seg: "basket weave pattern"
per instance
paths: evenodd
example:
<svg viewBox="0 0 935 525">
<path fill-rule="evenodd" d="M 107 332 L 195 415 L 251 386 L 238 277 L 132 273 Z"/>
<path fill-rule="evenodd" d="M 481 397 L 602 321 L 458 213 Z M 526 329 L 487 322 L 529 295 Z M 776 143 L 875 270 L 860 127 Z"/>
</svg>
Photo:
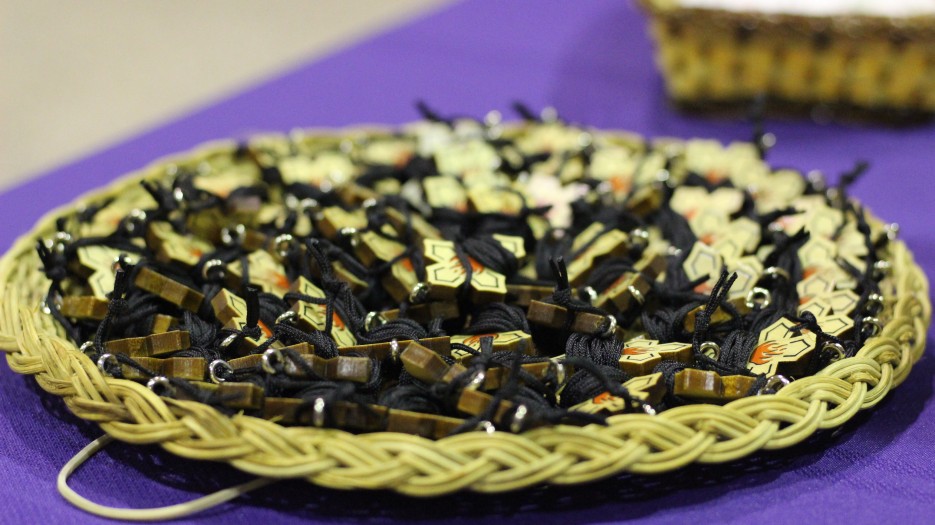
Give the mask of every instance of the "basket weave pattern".
<svg viewBox="0 0 935 525">
<path fill-rule="evenodd" d="M 315 484 L 341 489 L 387 489 L 414 496 L 432 496 L 459 491 L 500 492 L 541 484 L 573 484 L 587 482 L 624 472 L 657 473 L 677 469 L 694 462 L 713 463 L 735 460 L 762 449 L 780 449 L 801 442 L 817 430 L 838 427 L 863 409 L 872 407 L 905 378 L 925 348 L 925 331 L 931 316 L 927 280 L 901 241 L 892 242 L 890 259 L 898 292 L 892 315 L 881 334 L 869 340 L 856 356 L 835 362 L 816 375 L 796 380 L 776 394 L 748 397 L 723 405 L 693 405 L 674 408 L 656 415 L 626 414 L 610 417 L 607 426 L 555 426 L 514 434 L 506 432 L 470 432 L 434 441 L 410 435 L 385 432 L 357 435 L 339 430 L 283 426 L 270 421 L 242 415 L 227 416 L 204 404 L 160 397 L 139 383 L 106 376 L 64 336 L 58 324 L 38 307 L 48 286 L 34 248 L 36 239 L 54 233 L 54 220 L 64 209 L 49 213 L 32 232 L 20 239 L 0 263 L 0 346 L 14 372 L 32 375 L 44 390 L 62 397 L 68 408 L 80 418 L 97 422 L 106 433 L 128 443 L 162 445 L 167 451 L 187 458 L 227 462 L 236 468 L 260 476 L 279 478 L 304 478 Z M 77 201 L 71 208 L 113 196 L 144 178 L 164 172 L 165 161 Z M 233 144 L 214 145 L 185 158 L 232 150 Z"/>
<path fill-rule="evenodd" d="M 761 95 L 791 103 L 841 105 L 867 109 L 893 109 L 935 112 L 935 17 L 921 17 L 897 21 L 879 17 L 811 17 L 787 15 L 762 15 L 714 10 L 681 8 L 666 0 L 643 0 L 652 17 L 651 31 L 658 47 L 657 61 L 665 79 L 670 96 L 678 102 L 693 103 L 745 101 Z"/>
</svg>

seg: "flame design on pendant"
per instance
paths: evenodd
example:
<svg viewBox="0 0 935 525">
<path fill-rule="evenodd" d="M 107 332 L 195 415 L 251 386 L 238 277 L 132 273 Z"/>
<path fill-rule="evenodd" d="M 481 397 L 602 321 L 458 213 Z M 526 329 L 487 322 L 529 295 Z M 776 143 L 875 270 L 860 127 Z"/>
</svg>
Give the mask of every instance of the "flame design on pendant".
<svg viewBox="0 0 935 525">
<path fill-rule="evenodd" d="M 501 335 L 497 333 L 489 333 L 487 334 L 480 334 L 474 335 L 466 339 L 463 344 L 471 346 L 479 345 L 481 338 L 486 337 L 491 337 L 494 341 Z"/>
<path fill-rule="evenodd" d="M 751 363 L 758 365 L 763 365 L 768 363 L 775 357 L 783 355 L 787 345 L 773 341 L 767 341 L 757 346 L 750 360 Z"/>
</svg>

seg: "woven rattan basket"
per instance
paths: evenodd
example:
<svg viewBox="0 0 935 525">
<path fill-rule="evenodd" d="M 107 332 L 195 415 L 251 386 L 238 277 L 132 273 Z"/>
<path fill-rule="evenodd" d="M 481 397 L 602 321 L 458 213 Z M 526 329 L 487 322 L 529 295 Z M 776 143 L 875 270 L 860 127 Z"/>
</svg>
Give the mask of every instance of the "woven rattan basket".
<svg viewBox="0 0 935 525">
<path fill-rule="evenodd" d="M 629 413 L 611 417 L 605 425 L 543 427 L 516 434 L 508 432 L 469 432 L 436 440 L 390 432 L 356 434 L 332 429 L 289 426 L 241 414 L 230 417 L 204 404 L 158 396 L 143 384 L 107 376 L 63 334 L 61 328 L 41 307 L 48 285 L 35 250 L 36 240 L 55 235 L 55 218 L 104 199 L 132 193 L 142 178 L 160 178 L 171 162 L 193 162 L 234 152 L 235 143 L 216 143 L 174 160 L 162 161 L 48 214 L 5 255 L 0 266 L 0 344 L 13 371 L 34 376 L 41 388 L 62 398 L 69 409 L 81 418 L 97 422 L 108 435 L 132 444 L 158 444 L 168 451 L 186 458 L 224 462 L 253 475 L 276 478 L 303 478 L 317 485 L 345 489 L 387 489 L 414 496 L 433 496 L 459 491 L 502 492 L 540 484 L 579 484 L 625 472 L 645 474 L 671 471 L 693 463 L 716 463 L 734 460 L 761 450 L 781 449 L 803 441 L 818 430 L 838 427 L 863 410 L 874 406 L 905 379 L 923 351 L 930 312 L 926 279 L 901 240 L 890 243 L 890 259 L 896 291 L 889 322 L 853 356 L 833 363 L 813 376 L 799 378 L 775 394 L 746 397 L 721 406 L 705 404 L 676 407 L 654 415 Z"/>
<path fill-rule="evenodd" d="M 678 104 L 695 107 L 741 104 L 762 96 L 790 107 L 807 109 L 817 105 L 880 115 L 931 113 L 935 110 L 935 16 L 889 18 L 878 16 L 807 16 L 691 8 L 682 7 L 677 0 L 641 0 L 651 17 L 651 32 L 657 44 L 657 63 L 665 79 L 669 95 Z"/>
</svg>

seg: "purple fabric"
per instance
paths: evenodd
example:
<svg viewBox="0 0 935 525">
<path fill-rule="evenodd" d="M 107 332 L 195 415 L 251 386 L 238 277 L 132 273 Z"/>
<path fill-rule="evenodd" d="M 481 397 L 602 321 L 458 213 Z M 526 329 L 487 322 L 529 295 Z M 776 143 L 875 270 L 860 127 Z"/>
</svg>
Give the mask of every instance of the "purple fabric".
<svg viewBox="0 0 935 525">
<path fill-rule="evenodd" d="M 35 179 L 0 195 L 5 225 L 0 235 L 0 249 L 5 249 L 44 212 L 167 153 L 183 151 L 205 140 L 304 126 L 337 126 L 368 122 L 399 123 L 418 118 L 413 101 L 424 99 L 441 112 L 480 116 L 492 108 L 508 114 L 510 102 L 519 99 L 536 108 L 553 104 L 566 119 L 598 127 L 627 129 L 650 135 L 714 137 L 725 141 L 750 138 L 750 124 L 681 116 L 667 107 L 653 63 L 644 18 L 630 3 L 616 0 L 582 2 L 498 1 L 468 1 L 317 61 Z M 551 487 L 495 496 L 459 495 L 424 501 L 383 493 L 331 491 L 300 482 L 283 482 L 196 517 L 199 521 L 232 523 L 310 521 L 325 522 L 458 522 L 508 520 L 515 523 L 548 523 L 642 521 L 658 523 L 725 522 L 730 523 L 929 522 L 935 506 L 935 406 L 931 403 L 933 359 L 925 355 L 907 381 L 871 412 L 863 413 L 839 431 L 821 435 L 793 449 L 763 454 L 729 465 L 689 468 L 677 474 L 648 477 L 620 477 L 581 487 Z M 876 127 L 848 127 L 792 120 L 767 122 L 779 141 L 769 158 L 775 164 L 840 173 L 860 158 L 872 161 L 872 169 L 852 192 L 881 217 L 901 224 L 904 237 L 929 275 L 935 270 L 935 234 L 930 226 L 935 195 L 931 172 L 935 164 L 935 128 L 931 125 L 900 130 Z M 31 378 L 17 376 L 5 365 L 0 366 L 0 498 L 5 524 L 45 520 L 55 523 L 95 521 L 62 500 L 54 488 L 59 468 L 100 430 L 71 416 L 58 398 L 42 393 Z M 178 459 L 154 447 L 132 447 L 118 444 L 99 455 L 72 478 L 77 491 L 103 504 L 132 507 L 159 506 L 183 501 L 247 478 L 226 466 Z"/>
</svg>

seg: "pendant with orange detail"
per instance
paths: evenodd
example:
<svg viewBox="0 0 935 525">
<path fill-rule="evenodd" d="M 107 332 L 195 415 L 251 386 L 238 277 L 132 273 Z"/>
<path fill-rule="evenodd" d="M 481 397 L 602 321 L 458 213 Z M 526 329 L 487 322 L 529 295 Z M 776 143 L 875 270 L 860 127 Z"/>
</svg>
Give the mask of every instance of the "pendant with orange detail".
<svg viewBox="0 0 935 525">
<path fill-rule="evenodd" d="M 686 363 L 691 363 L 693 359 L 693 352 L 691 343 L 674 342 L 661 344 L 657 340 L 641 339 L 633 339 L 623 345 L 618 363 L 621 370 L 631 375 L 638 376 L 650 374 L 656 366 L 664 360 Z"/>
<path fill-rule="evenodd" d="M 747 365 L 747 369 L 754 373 L 770 376 L 778 374 L 795 376 L 803 374 L 806 370 L 816 347 L 816 339 L 814 335 L 804 335 L 788 339 L 772 340 L 759 343 L 753 352 Z"/>
<path fill-rule="evenodd" d="M 494 352 L 503 351 L 516 352 L 520 352 L 527 355 L 535 355 L 535 350 L 533 344 L 531 335 L 525 332 L 517 330 L 507 332 L 470 335 L 455 335 L 451 336 L 451 343 L 460 343 L 479 351 L 481 348 L 481 339 L 485 337 L 489 337 L 493 338 L 492 345 Z M 474 354 L 458 349 L 453 349 L 450 356 L 459 362 L 469 363 Z"/>
<path fill-rule="evenodd" d="M 662 372 L 637 377 L 625 382 L 622 386 L 627 389 L 634 400 L 652 405 L 661 401 L 666 389 Z M 574 406 L 569 410 L 594 414 L 605 414 L 610 415 L 622 413 L 633 410 L 633 406 L 626 403 L 625 399 L 614 395 L 606 391 Z"/>
<path fill-rule="evenodd" d="M 191 267 L 197 265 L 202 256 L 215 250 L 213 245 L 195 236 L 178 234 L 168 222 L 156 221 L 149 224 L 147 232 L 147 242 L 156 248 L 156 259 L 163 263 L 176 262 Z"/>
<path fill-rule="evenodd" d="M 136 264 L 140 258 L 134 254 L 128 254 L 119 250 L 105 246 L 97 245 L 78 247 L 77 252 L 77 263 L 70 266 L 80 275 L 87 277 L 87 283 L 94 297 L 104 300 L 113 289 L 114 281 L 114 269 L 117 261 L 122 259 L 129 264 Z"/>
<path fill-rule="evenodd" d="M 242 331 L 247 328 L 248 321 L 247 301 L 226 289 L 222 289 L 211 301 L 211 305 L 218 319 L 226 329 L 238 331 Z M 260 319 L 258 325 L 262 333 L 258 340 L 250 337 L 239 337 L 237 350 L 241 353 L 247 353 L 251 350 L 256 348 L 273 335 L 271 331 Z M 281 346 L 277 341 L 276 346 Z"/>
<path fill-rule="evenodd" d="M 598 296 L 594 303 L 596 307 L 614 312 L 625 312 L 634 306 L 643 304 L 652 287 L 651 283 L 655 280 L 657 276 L 665 270 L 666 261 L 664 256 L 659 252 L 653 249 L 649 249 L 644 253 L 642 258 L 634 265 L 635 272 L 626 272 L 602 292 Z"/>
<path fill-rule="evenodd" d="M 290 310 L 296 313 L 295 324 L 304 330 L 324 331 L 326 327 L 326 305 L 297 300 Z M 330 336 L 339 347 L 352 346 L 356 345 L 357 341 L 352 331 L 348 328 L 344 319 L 335 311 L 332 315 L 332 319 Z M 325 299 L 326 295 L 320 288 L 304 277 L 299 277 L 293 284 L 291 291 L 315 298 Z"/>
<path fill-rule="evenodd" d="M 577 236 L 572 245 L 572 252 L 581 252 L 567 265 L 568 282 L 573 286 L 578 286 L 584 283 L 591 271 L 607 258 L 622 256 L 630 249 L 630 240 L 628 234 L 617 229 L 612 229 L 605 231 L 605 226 L 600 223 L 594 223 Z"/>
<path fill-rule="evenodd" d="M 290 288 L 290 284 L 283 267 L 270 253 L 264 250 L 257 250 L 247 256 L 248 271 L 250 284 L 258 286 L 266 293 L 271 293 L 281 296 L 288 292 Z M 226 282 L 229 287 L 236 289 L 240 289 L 242 285 L 243 263 L 238 259 L 227 265 Z"/>
<path fill-rule="evenodd" d="M 396 302 L 402 302 L 408 297 L 419 281 L 414 269 L 411 258 L 407 257 L 402 257 L 391 264 L 390 269 L 382 279 L 381 281 L 384 287 Z"/>
<path fill-rule="evenodd" d="M 747 369 L 754 373 L 770 376 L 778 374 L 795 376 L 805 374 L 817 347 L 817 336 L 807 329 L 795 330 L 797 323 L 787 318 L 781 318 L 760 333 L 757 346 L 754 350 L 747 365 Z M 816 319 L 823 332 L 833 336 L 845 336 L 854 326 L 853 320 L 844 315 L 830 315 Z"/>
<path fill-rule="evenodd" d="M 467 255 L 471 270 L 471 282 L 466 284 L 467 272 L 457 255 L 454 243 L 447 240 L 425 239 L 423 243 L 425 259 L 434 263 L 426 267 L 427 281 L 429 285 L 428 298 L 432 300 L 455 300 L 461 286 L 469 285 L 469 294 L 472 301 L 476 303 L 497 302 L 502 301 L 506 295 L 506 277 L 500 273 L 485 267 L 473 258 Z M 494 239 L 520 259 L 525 256 L 522 239 L 518 237 L 494 235 Z"/>
</svg>

